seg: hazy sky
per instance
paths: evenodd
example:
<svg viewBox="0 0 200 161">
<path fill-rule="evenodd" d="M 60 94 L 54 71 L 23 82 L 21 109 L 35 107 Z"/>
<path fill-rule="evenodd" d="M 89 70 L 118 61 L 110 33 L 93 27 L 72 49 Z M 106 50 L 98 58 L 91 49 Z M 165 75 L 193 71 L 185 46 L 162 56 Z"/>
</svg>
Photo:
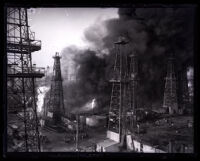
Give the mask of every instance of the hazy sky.
<svg viewBox="0 0 200 161">
<path fill-rule="evenodd" d="M 84 30 L 88 27 L 96 22 L 107 19 L 114 18 L 118 17 L 117 11 L 119 10 L 116 8 L 39 8 L 35 9 L 30 9 L 28 13 L 29 13 L 29 23 L 31 31 L 35 32 L 35 38 L 42 41 L 42 50 L 32 53 L 33 59 L 33 63 L 36 63 L 38 67 L 46 67 L 47 65 L 52 66 L 53 64 L 53 60 L 52 56 L 57 52 L 61 52 L 62 49 L 66 47 L 71 45 L 75 45 L 83 48 L 88 46 L 88 42 L 84 40 Z"/>
</svg>

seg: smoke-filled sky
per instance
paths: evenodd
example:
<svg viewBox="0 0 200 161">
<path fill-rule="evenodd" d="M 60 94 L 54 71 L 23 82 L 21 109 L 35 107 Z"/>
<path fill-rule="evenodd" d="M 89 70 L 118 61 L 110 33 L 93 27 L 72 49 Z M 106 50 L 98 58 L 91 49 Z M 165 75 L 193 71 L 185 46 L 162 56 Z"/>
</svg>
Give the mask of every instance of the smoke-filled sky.
<svg viewBox="0 0 200 161">
<path fill-rule="evenodd" d="M 108 106 L 110 97 L 111 87 L 108 81 L 109 74 L 112 72 L 111 67 L 113 64 L 115 56 L 114 55 L 113 45 L 119 36 L 125 36 L 129 42 L 125 52 L 129 55 L 134 52 L 138 55 L 139 67 L 139 86 L 138 95 L 141 101 L 141 106 L 148 107 L 154 104 L 161 106 L 163 99 L 166 71 L 167 73 L 166 65 L 167 59 L 170 55 L 174 55 L 175 59 L 175 71 L 177 75 L 177 79 L 182 79 L 181 75 L 193 68 L 193 50 L 194 20 L 195 10 L 194 6 L 179 6 L 160 8 L 137 8 L 137 6 L 130 8 L 86 8 L 37 9 L 30 13 L 30 23 L 32 30 L 36 32 L 36 38 L 42 40 L 42 50 L 35 54 L 34 59 L 35 63 L 39 66 L 53 66 L 53 61 L 52 57 L 57 51 L 62 53 L 61 65 L 65 98 L 65 103 L 67 107 L 82 107 L 96 97 L 97 103 L 103 107 Z M 76 72 L 78 80 L 76 83 L 68 84 L 67 79 L 67 73 Z M 179 91 L 183 87 L 179 87 Z"/>
<path fill-rule="evenodd" d="M 81 48 L 86 47 L 90 45 L 84 36 L 84 31 L 90 26 L 94 24 L 99 24 L 101 21 L 113 18 L 117 18 L 118 16 L 117 11 L 119 10 L 116 8 L 30 8 L 28 14 L 29 12 L 29 25 L 31 26 L 31 30 L 35 33 L 36 39 L 41 40 L 42 42 L 42 48 L 40 51 L 33 53 L 33 62 L 40 66 L 45 67 L 48 65 L 53 67 L 53 61 L 52 56 L 57 52 L 61 52 L 63 48 L 71 45 L 75 45 Z"/>
</svg>

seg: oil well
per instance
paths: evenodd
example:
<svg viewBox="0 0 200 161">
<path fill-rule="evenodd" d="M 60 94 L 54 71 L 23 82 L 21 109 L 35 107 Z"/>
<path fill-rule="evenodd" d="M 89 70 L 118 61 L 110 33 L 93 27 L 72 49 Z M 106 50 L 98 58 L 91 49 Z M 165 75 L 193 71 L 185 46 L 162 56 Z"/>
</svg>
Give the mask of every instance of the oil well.
<svg viewBox="0 0 200 161">
<path fill-rule="evenodd" d="M 110 74 L 112 75 L 110 81 L 112 84 L 111 99 L 110 103 L 108 127 L 106 138 L 97 144 L 97 151 L 102 152 L 122 152 L 127 151 L 131 152 L 164 153 L 171 153 L 192 152 L 192 129 L 187 125 L 192 122 L 191 118 L 184 114 L 183 109 L 188 109 L 188 88 L 186 74 L 185 70 L 178 74 L 182 78 L 177 80 L 177 74 L 175 64 L 175 58 L 172 53 L 167 59 L 166 76 L 163 82 L 165 85 L 164 89 L 163 104 L 158 112 L 151 109 L 144 109 L 139 106 L 138 101 L 142 99 L 138 92 L 140 79 L 138 69 L 138 62 L 137 53 L 133 49 L 132 53 L 127 53 L 126 49 L 128 42 L 125 37 L 120 37 L 118 41 L 115 44 L 115 54 L 114 71 Z M 172 130 L 169 133 L 168 130 Z M 183 126 L 184 123 L 185 129 Z"/>
<path fill-rule="evenodd" d="M 48 126 L 53 125 L 55 126 L 59 126 L 61 124 L 62 118 L 60 117 L 65 116 L 65 111 L 64 104 L 63 91 L 62 80 L 60 64 L 60 57 L 58 52 L 57 51 L 54 57 L 53 57 L 54 59 L 53 74 L 51 82 L 50 95 L 50 96 L 49 100 L 45 109 L 45 113 L 44 114 L 46 118 L 46 120 L 45 124 Z"/>
<path fill-rule="evenodd" d="M 7 119 L 8 147 L 8 151 L 37 152 L 41 151 L 40 150 L 39 124 L 38 120 L 37 111 L 36 96 L 37 98 L 35 79 L 44 77 L 44 68 L 37 68 L 33 66 L 32 61 L 32 53 L 41 49 L 41 40 L 35 40 L 35 33 L 31 31 L 28 23 L 28 19 L 27 8 L 7 8 L 7 50 L 6 48 L 7 56 Z"/>
<path fill-rule="evenodd" d="M 147 152 L 156 153 L 193 152 L 192 133 L 192 119 L 183 113 L 189 106 L 188 86 L 186 68 L 177 74 L 175 65 L 176 59 L 174 53 L 167 57 L 166 76 L 163 80 L 164 87 L 162 104 L 160 108 L 162 112 L 155 111 L 151 109 L 145 109 L 141 108 L 138 102 L 143 99 L 139 93 L 140 86 L 139 54 L 133 49 L 129 52 L 126 48 L 131 44 L 127 38 L 122 36 L 114 43 L 115 49 L 115 55 L 113 67 L 109 81 L 111 87 L 109 112 L 101 114 L 101 111 L 94 111 L 94 106 L 96 99 L 94 98 L 88 103 L 89 111 L 78 111 L 72 112 L 68 111 L 64 102 L 65 95 L 63 91 L 63 82 L 61 68 L 61 56 L 57 51 L 53 57 L 54 62 L 48 99 L 45 99 L 44 112 L 42 118 L 45 122 L 43 128 L 39 122 L 37 107 L 37 89 L 36 80 L 45 76 L 45 68 L 39 68 L 32 64 L 32 53 L 41 50 L 41 40 L 35 40 L 35 33 L 31 31 L 28 22 L 27 8 L 7 8 L 7 44 L 6 48 L 7 56 L 7 134 L 8 141 L 7 144 L 9 152 L 40 152 L 43 143 L 45 147 L 50 146 L 49 150 L 56 146 L 59 148 L 62 147 L 62 151 L 85 151 L 90 148 L 86 146 L 90 143 L 95 146 L 92 151 L 105 152 Z M 49 146 L 41 141 L 42 135 L 45 135 L 50 141 Z M 76 75 L 73 79 L 67 80 L 71 82 L 79 80 Z M 99 122 L 103 122 L 103 127 Z M 100 130 L 97 128 L 102 126 Z M 54 144 L 58 141 L 58 145 Z"/>
</svg>

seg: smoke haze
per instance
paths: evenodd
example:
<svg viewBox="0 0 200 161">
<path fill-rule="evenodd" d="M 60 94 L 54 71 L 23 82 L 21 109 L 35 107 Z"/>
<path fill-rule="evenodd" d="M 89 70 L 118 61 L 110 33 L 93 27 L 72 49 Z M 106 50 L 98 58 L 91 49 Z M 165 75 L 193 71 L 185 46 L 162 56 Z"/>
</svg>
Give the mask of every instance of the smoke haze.
<svg viewBox="0 0 200 161">
<path fill-rule="evenodd" d="M 115 18 L 96 22 L 85 30 L 85 40 L 91 44 L 91 49 L 80 49 L 75 46 L 66 47 L 62 52 L 62 57 L 61 61 L 64 91 L 65 97 L 65 106 L 70 109 L 79 108 L 83 106 L 94 98 L 96 98 L 99 108 L 108 108 L 111 94 L 111 84 L 108 82 L 114 61 L 114 50 L 113 45 L 120 35 L 126 36 L 129 41 L 126 53 L 134 52 L 138 55 L 139 67 L 139 74 L 140 80 L 139 85 L 139 92 L 140 106 L 147 107 L 152 105 L 157 106 L 161 106 L 163 100 L 164 88 L 164 78 L 166 75 L 166 61 L 168 56 L 173 53 L 176 59 L 176 72 L 182 72 L 185 68 L 189 67 L 193 68 L 193 38 L 194 10 L 192 7 L 186 8 L 137 8 L 137 6 L 134 8 L 121 8 L 118 10 L 119 18 Z M 76 75 L 76 81 L 66 81 L 69 77 L 69 73 Z"/>
</svg>

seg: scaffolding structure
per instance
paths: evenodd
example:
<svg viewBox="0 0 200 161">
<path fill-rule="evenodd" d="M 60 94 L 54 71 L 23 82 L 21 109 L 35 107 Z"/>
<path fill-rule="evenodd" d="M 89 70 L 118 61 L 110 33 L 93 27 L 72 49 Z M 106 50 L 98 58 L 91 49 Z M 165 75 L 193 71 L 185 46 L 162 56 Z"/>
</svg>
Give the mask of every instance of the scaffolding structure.
<svg viewBox="0 0 200 161">
<path fill-rule="evenodd" d="M 128 125 L 128 115 L 131 111 L 131 84 L 129 71 L 130 63 L 128 60 L 128 56 L 126 52 L 125 51 L 126 46 L 128 43 L 125 39 L 124 37 L 120 37 L 118 42 L 115 42 L 115 46 L 116 50 L 115 58 L 114 69 L 112 77 L 110 81 L 112 84 L 112 88 L 110 105 L 109 114 L 108 127 L 108 131 L 110 131 L 119 134 L 119 141 L 122 147 L 125 146 L 126 141 L 125 141 L 127 133 Z"/>
<path fill-rule="evenodd" d="M 183 70 L 180 71 L 178 75 L 178 88 L 177 92 L 178 98 L 178 102 L 179 110 L 183 112 L 183 111 L 187 110 L 190 106 L 189 93 L 188 83 L 187 74 L 187 67 L 184 67 Z"/>
<path fill-rule="evenodd" d="M 130 99 L 131 107 L 130 105 L 131 109 L 129 110 L 130 114 L 130 120 L 129 118 L 131 127 L 132 132 L 134 131 L 133 127 L 135 124 L 137 120 L 136 109 L 137 111 L 138 105 L 138 89 L 139 83 L 138 66 L 138 58 L 135 51 L 130 55 L 130 71 L 129 69 L 130 75 L 130 95 L 131 101 Z"/>
<path fill-rule="evenodd" d="M 172 55 L 168 58 L 167 67 L 167 75 L 165 79 L 165 87 L 164 94 L 163 107 L 166 111 L 167 113 L 171 114 L 178 113 L 178 108 L 177 91 L 177 81 L 175 72 L 175 68 L 174 63 L 175 59 L 173 55 Z"/>
<path fill-rule="evenodd" d="M 46 112 L 48 113 L 44 114 L 47 116 L 47 120 L 46 120 L 48 125 L 56 125 L 56 126 L 61 124 L 62 120 L 62 116 L 65 116 L 64 100 L 63 93 L 62 79 L 60 63 L 61 55 L 60 57 L 58 52 L 57 51 L 54 57 L 53 57 L 54 59 L 53 74 L 51 82 L 50 96 L 49 100 L 47 104 L 47 108 Z"/>
<path fill-rule="evenodd" d="M 39 123 L 37 113 L 37 107 L 36 103 L 37 101 L 36 94 L 37 96 L 35 81 L 36 78 L 40 78 L 44 76 L 44 68 L 37 68 L 32 65 L 32 53 L 41 49 L 41 41 L 35 39 L 35 33 L 30 31 L 30 26 L 28 25 L 28 21 L 27 8 L 7 8 L 7 108 L 8 118 L 7 122 L 9 127 L 18 126 L 18 128 L 22 128 L 18 134 L 20 133 L 20 137 L 17 138 L 21 141 L 18 144 L 17 148 L 13 149 L 13 145 L 8 143 L 8 151 L 36 152 L 40 152 Z M 11 140 L 15 140 L 15 135 L 12 135 Z"/>
</svg>

